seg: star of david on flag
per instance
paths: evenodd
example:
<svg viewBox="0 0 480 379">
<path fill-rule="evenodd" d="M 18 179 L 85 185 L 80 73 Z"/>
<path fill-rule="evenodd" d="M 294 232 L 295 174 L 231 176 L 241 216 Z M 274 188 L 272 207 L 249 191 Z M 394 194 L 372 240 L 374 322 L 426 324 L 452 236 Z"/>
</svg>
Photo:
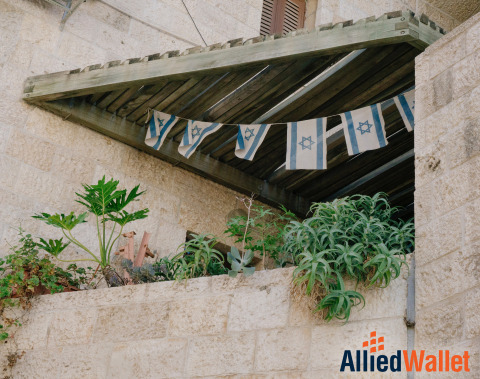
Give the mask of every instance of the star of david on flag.
<svg viewBox="0 0 480 379">
<path fill-rule="evenodd" d="M 385 132 L 385 125 L 380 104 L 376 104 L 370 106 L 345 113 L 341 115 L 347 146 L 348 154 L 353 155 L 369 150 L 380 148 L 385 146 L 388 144 Z"/>
<path fill-rule="evenodd" d="M 189 120 L 186 127 L 184 134 L 178 149 L 179 153 L 187 158 L 191 156 L 198 146 L 203 140 L 204 138 L 218 130 L 223 124 L 217 123 L 201 122 L 199 121 Z"/>
<path fill-rule="evenodd" d="M 152 147 L 157 150 L 159 150 L 171 128 L 178 122 L 178 117 L 157 111 L 154 111 L 152 116 L 149 122 L 145 139 L 145 144 Z"/>
<path fill-rule="evenodd" d="M 238 158 L 249 160 L 253 160 L 255 154 L 258 149 L 262 143 L 270 127 L 270 124 L 244 125 L 240 125 L 239 123 L 238 128 L 237 141 L 236 145 L 235 154 Z"/>
<path fill-rule="evenodd" d="M 414 130 L 415 121 L 414 117 L 415 105 L 415 89 L 410 91 L 406 92 L 395 97 L 394 101 L 400 113 L 406 127 L 409 132 Z"/>
<path fill-rule="evenodd" d="M 326 169 L 326 117 L 298 122 L 292 122 L 287 124 L 287 145 L 286 170 L 307 169 Z"/>
</svg>

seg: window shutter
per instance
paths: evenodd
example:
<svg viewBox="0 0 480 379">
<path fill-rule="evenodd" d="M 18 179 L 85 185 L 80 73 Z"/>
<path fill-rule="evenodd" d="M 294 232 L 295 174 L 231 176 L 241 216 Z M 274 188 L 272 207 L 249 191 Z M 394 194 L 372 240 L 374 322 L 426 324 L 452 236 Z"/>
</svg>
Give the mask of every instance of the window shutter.
<svg viewBox="0 0 480 379">
<path fill-rule="evenodd" d="M 261 35 L 276 34 L 286 34 L 291 31 L 303 28 L 304 24 L 306 3 L 305 5 L 305 0 L 264 0 L 263 4 L 260 31 Z"/>
</svg>

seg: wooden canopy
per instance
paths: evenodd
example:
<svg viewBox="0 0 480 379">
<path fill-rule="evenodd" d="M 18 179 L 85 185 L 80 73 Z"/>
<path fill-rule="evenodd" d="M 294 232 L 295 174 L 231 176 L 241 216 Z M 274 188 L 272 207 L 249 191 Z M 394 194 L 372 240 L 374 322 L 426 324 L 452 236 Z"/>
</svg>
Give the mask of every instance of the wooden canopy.
<svg viewBox="0 0 480 379">
<path fill-rule="evenodd" d="M 246 194 L 256 193 L 260 200 L 273 205 L 282 204 L 300 214 L 306 214 L 312 201 L 323 201 L 355 193 L 372 194 L 379 191 L 387 191 L 393 204 L 407 206 L 407 213 L 412 211 L 414 182 L 413 133 L 407 132 L 393 103 L 385 103 L 383 109 L 389 146 L 349 158 L 347 154 L 343 133 L 335 128 L 340 122 L 339 116 L 329 118 L 327 128 L 331 135 L 328 139 L 328 169 L 323 171 L 286 171 L 283 166 L 286 154 L 286 125 L 273 125 L 252 162 L 236 158 L 234 154 L 237 130 L 235 126 L 226 126 L 205 139 L 189 160 L 176 151 L 186 124 L 182 120 L 173 128 L 159 152 L 144 144 L 146 129 L 143 125 L 149 108 L 191 119 L 225 123 L 262 123 L 295 121 L 336 114 L 386 100 L 414 85 L 414 58 L 430 44 L 442 36 L 443 31 L 425 16 L 416 18 L 412 12 L 391 12 L 380 17 L 317 27 L 313 31 L 300 30 L 284 35 L 261 36 L 245 41 L 238 39 L 206 47 L 194 47 L 181 53 L 175 51 L 138 58 L 89 66 L 83 69 L 31 77 L 27 79 L 24 91 L 25 100 L 160 158 Z"/>
</svg>

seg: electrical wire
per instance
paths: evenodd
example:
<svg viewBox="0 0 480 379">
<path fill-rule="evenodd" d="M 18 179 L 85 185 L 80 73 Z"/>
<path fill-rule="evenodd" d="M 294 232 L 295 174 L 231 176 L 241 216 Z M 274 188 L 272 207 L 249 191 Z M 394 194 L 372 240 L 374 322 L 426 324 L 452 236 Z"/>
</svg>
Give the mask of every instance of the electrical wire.
<svg viewBox="0 0 480 379">
<path fill-rule="evenodd" d="M 185 0 L 181 0 L 186 10 L 194 25 L 198 33 L 205 45 L 206 46 L 208 46 L 199 29 L 196 24 L 196 23 L 191 14 L 189 10 L 184 1 Z"/>
</svg>

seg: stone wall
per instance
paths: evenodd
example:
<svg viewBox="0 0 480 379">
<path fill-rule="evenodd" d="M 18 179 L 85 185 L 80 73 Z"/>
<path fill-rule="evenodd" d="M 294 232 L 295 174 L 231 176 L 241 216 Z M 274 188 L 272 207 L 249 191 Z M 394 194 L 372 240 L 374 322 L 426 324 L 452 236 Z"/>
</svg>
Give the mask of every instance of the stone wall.
<svg viewBox="0 0 480 379">
<path fill-rule="evenodd" d="M 379 16 L 387 12 L 409 9 L 418 14 L 426 14 L 429 18 L 437 23 L 446 30 L 451 30 L 480 10 L 480 5 L 478 0 L 449 1 L 441 0 L 376 0 L 310 0 L 308 1 L 318 2 L 318 6 L 316 16 L 316 25 L 328 23 L 334 23 L 349 20 L 356 20 L 374 15 Z"/>
<path fill-rule="evenodd" d="M 480 377 L 480 144 L 480 15 L 476 15 L 427 49 L 416 61 L 416 125 L 415 136 L 416 170 L 415 217 L 417 241 L 416 246 L 416 298 L 417 318 L 415 344 L 417 349 L 462 351 L 469 350 L 473 360 L 471 377 Z"/>
<path fill-rule="evenodd" d="M 80 183 L 91 183 L 104 175 L 113 176 L 128 188 L 138 184 L 148 191 L 139 205 L 151 208 L 150 218 L 135 223 L 131 228 L 139 234 L 146 230 L 152 233 L 151 246 L 162 255 L 172 253 L 185 239 L 186 230 L 197 232 L 212 232 L 222 236 L 227 213 L 239 206 L 235 192 L 194 175 L 85 128 L 28 105 L 21 100 L 24 80 L 29 76 L 76 68 L 117 59 L 121 60 L 174 49 L 182 49 L 203 43 L 180 0 L 128 1 L 90 0 L 80 6 L 60 31 L 61 9 L 41 0 L 0 0 L 0 90 L 2 94 L 0 107 L 0 256 L 7 254 L 8 242 L 13 243 L 16 239 L 15 227 L 21 225 L 31 233 L 55 237 L 54 229 L 30 218 L 36 211 L 67 212 L 80 209 L 73 199 L 74 192 L 81 190 Z M 184 0 L 208 44 L 240 37 L 248 38 L 259 34 L 262 0 L 251 0 L 239 2 L 214 0 L 202 1 Z M 95 246 L 95 230 L 84 225 L 77 230 L 88 246 Z"/>
<path fill-rule="evenodd" d="M 291 269 L 277 269 L 269 271 L 261 271 L 246 279 L 241 275 L 234 279 L 224 276 L 194 279 L 184 283 L 169 282 L 41 296 L 28 314 L 28 319 L 15 335 L 15 345 L 1 345 L 0 356 L 15 348 L 26 353 L 13 368 L 13 378 L 191 378 L 310 378 L 338 378 L 344 349 L 359 349 L 372 331 L 385 338 L 385 353 L 390 354 L 399 349 L 406 349 L 407 335 L 404 319 L 407 289 L 405 274 L 386 289 L 363 290 L 367 306 L 360 311 L 353 310 L 350 323 L 332 322 L 328 324 L 294 301 L 290 293 Z M 385 378 L 385 372 L 367 377 Z M 403 371 L 398 377 L 406 377 Z"/>
</svg>

